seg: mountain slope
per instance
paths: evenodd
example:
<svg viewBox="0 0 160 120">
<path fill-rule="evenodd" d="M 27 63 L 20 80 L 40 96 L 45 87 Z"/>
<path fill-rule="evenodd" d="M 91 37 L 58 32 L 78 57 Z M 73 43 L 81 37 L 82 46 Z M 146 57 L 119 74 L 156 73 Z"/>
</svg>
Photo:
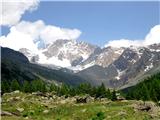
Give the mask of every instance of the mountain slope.
<svg viewBox="0 0 160 120">
<path fill-rule="evenodd" d="M 41 49 L 40 50 L 34 53 L 25 48 L 21 48 L 19 51 L 23 53 L 24 55 L 28 57 L 31 62 L 42 64 L 50 64 L 62 67 L 68 67 L 75 66 L 79 64 L 83 61 L 87 59 L 94 51 L 94 50 L 98 47 L 84 42 L 77 42 L 73 40 L 63 40 L 59 39 L 61 40 L 57 40 L 52 43 L 48 44 L 45 48 Z"/>
<path fill-rule="evenodd" d="M 153 75 L 148 77 L 141 82 L 134 86 L 120 90 L 125 93 L 126 93 L 126 97 L 129 99 L 134 99 L 149 100 L 156 101 L 156 102 L 160 100 L 160 93 L 159 95 L 160 87 L 160 73 L 157 73 Z"/>
<path fill-rule="evenodd" d="M 147 74 L 149 75 L 154 73 L 158 71 L 160 71 L 160 49 L 159 44 L 156 44 L 151 46 L 145 47 L 132 47 L 124 49 L 123 53 L 115 60 L 109 65 L 106 67 L 99 67 L 95 69 L 95 66 L 88 68 L 77 73 L 77 75 L 81 76 L 85 78 L 86 78 L 92 82 L 97 82 L 98 80 L 101 84 L 102 81 L 107 87 L 116 88 L 124 88 L 124 86 L 127 87 L 137 84 L 141 78 L 144 78 Z M 98 72 L 101 71 L 101 73 Z"/>
<path fill-rule="evenodd" d="M 28 59 L 21 53 L 18 52 L 8 48 L 5 48 L 1 47 L 1 69 L 2 81 L 5 80 L 10 81 L 15 79 L 19 81 L 19 82 L 23 82 L 23 80 L 32 80 L 41 78 L 45 80 L 55 81 L 59 83 L 59 82 L 63 82 L 67 84 L 74 85 L 76 85 L 83 82 L 87 82 L 86 81 L 77 76 L 72 74 L 66 73 L 60 70 L 56 70 L 50 69 L 42 66 L 36 65 L 38 64 L 33 64 L 29 63 Z"/>
<path fill-rule="evenodd" d="M 102 48 L 83 42 L 79 42 L 72 40 L 57 40 L 52 43 L 47 45 L 44 49 L 40 49 L 37 53 L 33 53 L 25 48 L 19 50 L 26 55 L 32 63 L 40 64 L 49 68 L 54 69 L 60 70 L 70 74 L 74 73 L 80 77 L 82 77 L 94 85 L 98 85 L 103 82 L 107 87 L 115 88 L 119 88 L 119 89 L 137 84 L 142 78 L 155 72 L 160 70 L 159 68 L 160 64 L 160 44 L 155 44 L 147 46 L 131 46 L 127 48 L 123 47 L 117 48 L 111 47 Z"/>
</svg>

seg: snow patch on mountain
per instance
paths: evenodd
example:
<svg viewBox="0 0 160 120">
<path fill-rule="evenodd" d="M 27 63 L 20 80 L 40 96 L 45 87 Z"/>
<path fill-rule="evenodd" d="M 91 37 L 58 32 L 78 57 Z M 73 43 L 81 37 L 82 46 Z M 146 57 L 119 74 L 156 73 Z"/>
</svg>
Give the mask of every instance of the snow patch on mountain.
<svg viewBox="0 0 160 120">
<path fill-rule="evenodd" d="M 37 61 L 38 63 L 43 64 L 52 64 L 58 66 L 64 67 L 68 67 L 71 66 L 70 61 L 66 59 L 60 60 L 56 57 L 54 57 L 54 56 L 48 59 L 47 58 L 47 57 L 42 54 L 39 54 L 39 61 Z"/>
<path fill-rule="evenodd" d="M 70 69 L 74 71 L 76 73 L 83 70 L 93 66 L 95 65 L 95 61 L 92 62 L 83 66 L 81 65 L 73 66 L 67 68 Z"/>
<path fill-rule="evenodd" d="M 144 70 L 145 72 L 150 70 L 150 69 L 154 67 L 152 62 L 150 65 L 146 66 L 146 68 Z"/>
</svg>

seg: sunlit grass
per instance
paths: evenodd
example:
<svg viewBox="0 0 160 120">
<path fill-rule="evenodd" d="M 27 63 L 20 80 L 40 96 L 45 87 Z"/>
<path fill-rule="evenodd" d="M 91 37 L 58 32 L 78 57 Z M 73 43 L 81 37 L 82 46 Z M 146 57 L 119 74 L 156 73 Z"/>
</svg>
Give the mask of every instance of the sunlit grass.
<svg viewBox="0 0 160 120">
<path fill-rule="evenodd" d="M 12 113 L 16 113 L 18 115 L 8 116 L 2 116 L 2 120 L 27 120 L 25 119 L 34 120 L 102 120 L 100 119 L 109 120 L 150 120 L 151 116 L 148 112 L 136 111 L 134 109 L 132 105 L 133 103 L 134 105 L 135 101 L 124 101 L 126 102 L 118 101 L 114 102 L 110 101 L 109 100 L 104 102 L 100 101 L 91 102 L 87 103 L 77 104 L 74 102 L 61 104 L 59 99 L 51 99 L 46 100 L 41 97 L 42 96 L 37 96 L 30 94 L 20 93 L 16 93 L 18 94 L 11 94 L 3 95 L 2 98 L 2 111 L 7 111 Z M 17 111 L 17 108 L 22 108 L 25 109 L 21 112 Z M 155 117 L 157 118 L 152 118 L 153 120 L 157 120 L 160 119 L 160 117 Z M 18 100 L 13 100 L 11 99 L 18 97 Z"/>
</svg>

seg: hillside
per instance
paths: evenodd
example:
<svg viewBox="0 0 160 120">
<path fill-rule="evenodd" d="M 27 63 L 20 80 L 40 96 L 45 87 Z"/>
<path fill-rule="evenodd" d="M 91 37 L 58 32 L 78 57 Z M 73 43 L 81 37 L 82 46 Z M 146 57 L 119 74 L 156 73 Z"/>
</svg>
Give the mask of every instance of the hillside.
<svg viewBox="0 0 160 120">
<path fill-rule="evenodd" d="M 160 73 L 158 73 L 156 74 L 151 76 L 145 79 L 141 82 L 136 85 L 122 90 L 125 94 L 126 92 L 126 98 L 129 99 L 145 100 L 151 100 L 156 102 L 160 101 L 160 93 L 159 95 L 160 87 Z"/>
<path fill-rule="evenodd" d="M 2 81 L 4 81 L 5 80 L 9 82 L 16 79 L 17 80 L 21 83 L 25 80 L 29 81 L 37 79 L 42 79 L 46 81 L 54 82 L 59 83 L 63 82 L 67 84 L 74 85 L 81 83 L 86 81 L 77 76 L 71 73 L 67 73 L 60 70 L 55 70 L 51 69 L 35 64 L 30 63 L 26 57 L 21 53 L 8 48 L 5 48 L 1 47 L 1 77 Z"/>
<path fill-rule="evenodd" d="M 86 78 L 92 82 L 90 83 L 99 84 L 104 83 L 106 87 L 119 89 L 124 88 L 126 88 L 134 85 L 138 83 L 146 77 L 151 75 L 157 72 L 160 72 L 160 53 L 159 48 L 160 50 L 160 44 L 155 44 L 147 47 L 138 47 L 132 46 L 124 49 L 120 56 L 109 64 L 109 65 L 105 67 L 100 65 L 92 65 L 92 66 L 81 71 L 76 74 L 80 76 L 81 76 L 85 79 Z M 106 61 L 111 58 L 111 53 L 109 53 L 104 56 L 106 56 L 105 61 L 106 59 Z M 107 55 L 109 56 L 107 57 L 106 55 Z"/>
</svg>

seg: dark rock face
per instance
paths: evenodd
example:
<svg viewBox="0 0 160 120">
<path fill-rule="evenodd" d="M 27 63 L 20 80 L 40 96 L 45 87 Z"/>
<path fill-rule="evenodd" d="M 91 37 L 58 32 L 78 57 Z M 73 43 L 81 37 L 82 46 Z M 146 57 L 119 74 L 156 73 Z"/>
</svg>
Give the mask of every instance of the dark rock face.
<svg viewBox="0 0 160 120">
<path fill-rule="evenodd" d="M 81 63 L 83 59 L 83 57 L 80 57 L 78 58 L 71 63 L 72 66 L 75 66 Z"/>
<path fill-rule="evenodd" d="M 128 66 L 129 67 L 132 63 L 133 65 L 132 60 L 136 60 L 135 61 L 139 58 L 138 57 L 137 53 L 136 53 L 133 51 L 129 49 L 126 49 L 122 54 L 114 63 L 114 64 L 118 70 L 119 69 L 121 71 L 125 70 L 125 68 L 126 70 Z"/>
<path fill-rule="evenodd" d="M 120 56 L 124 49 L 122 48 L 116 48 L 108 47 L 106 48 L 102 48 L 104 49 L 99 48 L 95 49 L 94 53 L 91 54 L 88 59 L 87 59 L 80 64 L 81 65 L 83 66 L 93 62 L 94 60 L 95 64 L 96 65 L 100 65 L 98 66 L 106 67 L 112 63 L 113 63 L 114 59 L 115 60 Z"/>
<path fill-rule="evenodd" d="M 33 56 L 30 61 L 34 63 L 35 63 L 39 60 L 39 56 L 37 55 L 35 56 Z"/>
<path fill-rule="evenodd" d="M 93 66 L 84 70 L 79 72 L 78 75 L 85 77 L 95 83 L 98 82 L 96 81 L 102 82 L 108 87 L 117 88 L 121 87 L 125 85 L 130 85 L 135 84 L 140 81 L 139 80 L 140 78 L 142 79 L 146 74 L 148 75 L 160 70 L 160 69 L 157 68 L 160 68 L 160 49 L 159 44 L 157 44 L 147 47 L 139 47 L 135 48 L 131 47 L 132 48 L 126 48 L 120 56 L 109 65 L 108 66 L 103 68 L 99 67 L 97 67 Z M 94 80 L 94 81 L 92 80 L 93 78 Z"/>
</svg>

